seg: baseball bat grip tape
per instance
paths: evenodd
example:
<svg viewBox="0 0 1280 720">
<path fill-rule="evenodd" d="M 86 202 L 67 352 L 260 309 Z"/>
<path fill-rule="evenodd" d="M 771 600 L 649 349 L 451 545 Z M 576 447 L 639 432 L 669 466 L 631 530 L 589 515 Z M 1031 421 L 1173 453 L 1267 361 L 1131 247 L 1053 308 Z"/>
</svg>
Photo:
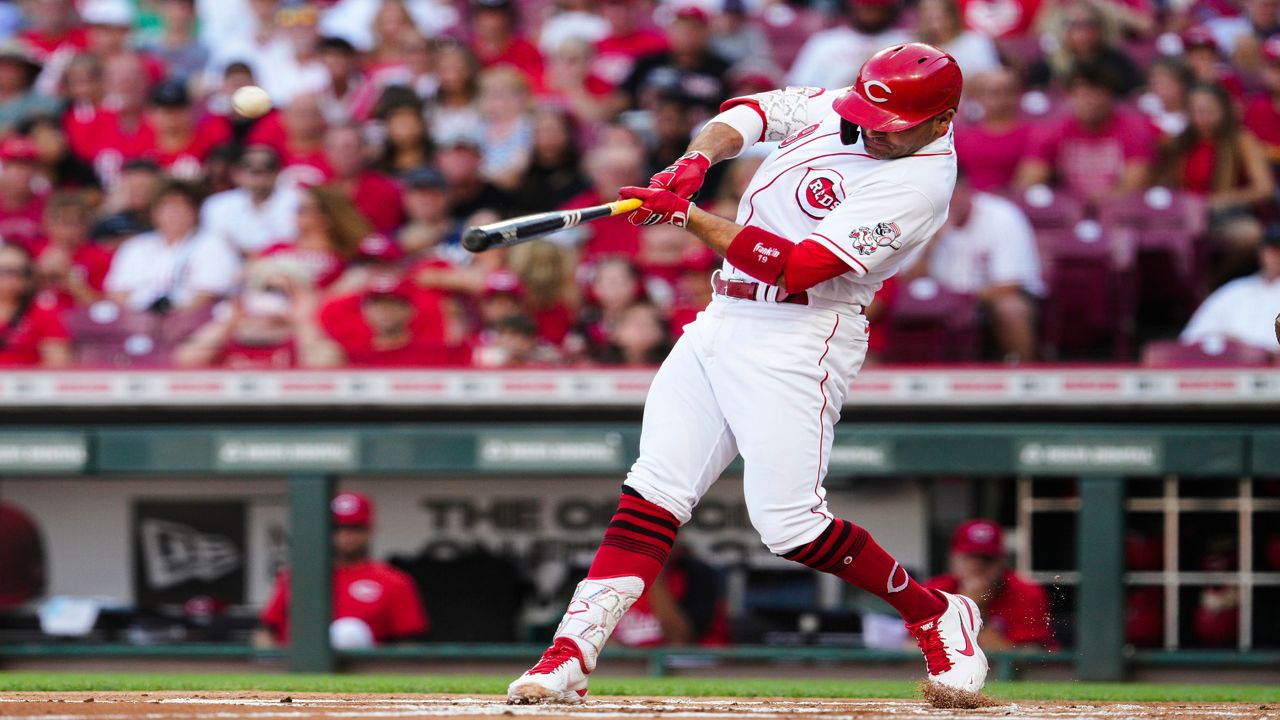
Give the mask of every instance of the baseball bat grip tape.
<svg viewBox="0 0 1280 720">
<path fill-rule="evenodd" d="M 497 223 L 469 228 L 464 234 L 462 240 L 463 247 L 473 253 L 500 247 L 509 247 L 587 222 L 630 212 L 641 206 L 643 201 L 632 198 L 580 209 L 543 213 L 519 217 Z"/>
</svg>

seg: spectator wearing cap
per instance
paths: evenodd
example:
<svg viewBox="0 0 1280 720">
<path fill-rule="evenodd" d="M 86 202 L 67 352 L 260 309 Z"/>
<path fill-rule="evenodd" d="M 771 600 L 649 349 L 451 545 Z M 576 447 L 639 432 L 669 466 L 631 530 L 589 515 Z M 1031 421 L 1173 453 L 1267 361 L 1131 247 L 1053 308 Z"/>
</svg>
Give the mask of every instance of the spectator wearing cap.
<svg viewBox="0 0 1280 720">
<path fill-rule="evenodd" d="M 35 81 L 41 70 L 41 65 L 35 61 L 29 49 L 19 41 L 11 39 L 0 42 L 0 136 L 8 132 L 24 119 L 33 115 L 57 111 L 58 100 L 38 93 L 34 90 Z"/>
<path fill-rule="evenodd" d="M 397 273 L 383 271 L 372 274 L 363 291 L 331 299 L 320 310 L 320 322 L 326 333 L 341 349 L 347 365 L 354 367 L 420 367 L 466 365 L 469 359 L 468 348 L 449 341 L 446 321 L 440 295 L 435 291 L 424 289 Z"/>
<path fill-rule="evenodd" d="M 375 166 L 377 170 L 393 175 L 400 175 L 426 166 L 432 162 L 435 148 L 424 114 L 424 107 L 419 97 L 407 88 L 391 86 L 379 97 L 375 113 L 385 129 L 386 139 Z"/>
<path fill-rule="evenodd" d="M 592 206 L 611 201 L 616 195 L 616 188 L 642 183 L 645 175 L 645 163 L 642 150 L 636 146 L 615 143 L 599 145 L 586 159 L 586 172 L 592 187 L 576 196 L 563 206 L 565 210 Z M 624 215 L 601 220 L 557 236 L 578 246 L 583 260 L 588 261 L 615 254 L 631 257 L 640 249 L 640 229 L 626 221 Z"/>
<path fill-rule="evenodd" d="M 987 35 L 965 28 L 960 15 L 960 10 L 956 0 L 920 0 L 916 24 L 916 35 L 919 40 L 940 48 L 954 57 L 965 78 L 972 79 L 999 68 L 1000 63 L 995 44 Z"/>
<path fill-rule="evenodd" d="M 542 106 L 533 112 L 532 140 L 529 162 L 520 180 L 513 198 L 521 213 L 537 212 L 548 206 L 558 207 L 588 189 L 588 181 L 581 168 L 582 154 L 578 141 L 579 129 L 571 115 L 564 109 Z"/>
<path fill-rule="evenodd" d="M 530 86 L 537 90 L 542 88 L 544 68 L 542 55 L 537 47 L 519 34 L 516 8 L 513 0 L 472 0 L 469 22 L 470 46 L 481 65 L 486 69 L 504 65 L 513 67 L 525 76 Z"/>
<path fill-rule="evenodd" d="M 964 595 L 977 603 L 982 612 L 984 625 L 977 641 L 982 647 L 1003 650 L 1023 646 L 1053 646 L 1050 609 L 1047 594 L 1039 584 L 1021 577 L 1006 566 L 1003 529 L 991 520 L 975 519 L 961 524 L 954 533 L 951 546 L 949 573 L 930 579 L 926 584 L 928 588 Z"/>
<path fill-rule="evenodd" d="M 443 174 L 436 167 L 424 166 L 404 174 L 401 178 L 407 222 L 396 234 L 397 243 L 410 259 L 417 261 L 435 259 L 448 239 L 457 233 L 458 225 L 449 215 L 449 193 L 448 184 Z"/>
<path fill-rule="evenodd" d="M 816 32 L 805 42 L 787 74 L 786 84 L 796 86 L 813 86 L 831 89 L 841 88 L 852 84 L 860 67 L 874 53 L 886 47 L 911 41 L 910 33 L 896 26 L 901 7 L 899 0 L 845 0 L 845 22 L 839 26 Z"/>
<path fill-rule="evenodd" d="M 1274 320 L 1280 313 L 1280 229 L 1274 226 L 1269 229 L 1257 251 L 1258 271 L 1254 274 L 1229 281 L 1210 294 L 1195 312 L 1179 337 L 1182 342 L 1188 344 L 1202 344 L 1206 342 L 1234 341 L 1275 353 L 1280 352 L 1273 329 Z"/>
<path fill-rule="evenodd" d="M 30 48 L 35 58 L 43 62 L 60 51 L 71 53 L 83 51 L 88 45 L 87 31 L 78 21 L 75 5 L 71 0 L 43 0 L 39 2 L 23 3 L 23 10 L 28 22 L 26 27 L 15 36 Z"/>
<path fill-rule="evenodd" d="M 1183 58 L 1196 81 L 1208 84 L 1221 84 L 1235 98 L 1242 98 L 1245 93 L 1245 85 L 1235 67 L 1224 59 L 1217 41 L 1211 32 L 1202 26 L 1193 26 L 1186 29 L 1180 37 L 1183 47 Z"/>
<path fill-rule="evenodd" d="M 0 140 L 0 236 L 4 241 L 21 243 L 29 247 L 39 235 L 47 194 L 36 190 L 37 184 L 38 157 L 35 145 L 26 137 L 13 135 Z"/>
<path fill-rule="evenodd" d="M 525 294 L 525 288 L 519 276 L 506 269 L 492 272 L 485 276 L 483 288 L 478 299 L 477 306 L 481 328 L 480 335 L 482 343 L 486 332 L 492 329 L 499 320 L 512 315 L 520 314 L 524 311 L 522 305 Z"/>
<path fill-rule="evenodd" d="M 1267 162 L 1262 144 L 1251 132 L 1241 126 L 1237 105 L 1220 85 L 1196 85 L 1188 93 L 1188 125 L 1180 134 L 1164 145 L 1156 171 L 1156 183 L 1206 197 L 1210 209 L 1209 234 L 1227 250 L 1226 264 L 1219 271 L 1226 271 L 1231 266 L 1249 268 L 1263 234 L 1263 227 L 1255 215 L 1256 207 L 1275 193 L 1275 181 Z"/>
<path fill-rule="evenodd" d="M 376 231 L 389 234 L 399 227 L 404 218 L 403 206 L 399 186 L 392 179 L 368 166 L 366 145 L 358 127 L 353 125 L 339 125 L 330 128 L 325 136 L 325 156 L 331 172 L 330 184 L 345 194 L 371 224 Z"/>
<path fill-rule="evenodd" d="M 127 0 L 83 0 L 79 17 L 87 31 L 87 44 L 84 51 L 104 61 L 116 55 L 131 52 L 128 41 L 136 19 L 133 5 Z M 166 71 L 163 65 L 156 60 L 147 56 L 142 56 L 149 75 L 154 81 L 163 78 Z"/>
<path fill-rule="evenodd" d="M 480 170 L 483 158 L 482 139 L 473 132 L 458 132 L 438 138 L 436 162 L 448 185 L 450 192 L 449 202 L 451 217 L 460 224 L 481 211 L 505 212 L 510 208 L 511 196 L 484 177 Z"/>
<path fill-rule="evenodd" d="M 981 112 L 977 121 L 960 121 L 955 122 L 954 137 L 958 166 L 966 175 L 975 189 L 990 192 L 1006 192 L 1012 185 L 1019 163 L 1027 153 L 1033 132 L 1033 125 L 1021 116 L 1019 109 L 1022 88 L 1018 73 L 1007 67 L 1000 67 L 985 74 L 968 95 L 968 101 Z"/>
<path fill-rule="evenodd" d="M 273 148 L 263 145 L 255 145 L 247 148 L 235 163 L 233 176 L 236 188 L 209 196 L 201 210 L 202 225 L 211 233 L 219 236 L 245 256 L 251 256 L 280 241 L 294 238 L 297 234 L 297 216 L 301 194 L 295 187 L 280 182 L 281 159 Z"/>
<path fill-rule="evenodd" d="M 1117 103 L 1114 79 L 1106 67 L 1093 64 L 1081 64 L 1065 79 L 1070 113 L 1037 127 L 1029 143 L 1028 155 L 1021 161 L 1015 177 L 1014 186 L 1024 188 L 1038 184 L 1049 184 L 1091 202 L 1111 194 L 1136 191 L 1146 186 L 1155 156 L 1155 129 L 1142 117 Z"/>
<path fill-rule="evenodd" d="M 1258 77 L 1261 90 L 1248 99 L 1244 106 L 1242 121 L 1244 127 L 1258 137 L 1263 146 L 1274 173 L 1280 173 L 1280 35 L 1274 35 L 1263 44 L 1262 50 L 1263 62 Z"/>
<path fill-rule="evenodd" d="M 199 208 L 203 198 L 197 187 L 178 181 L 170 181 L 156 193 L 150 208 L 150 221 L 155 230 L 127 239 L 113 257 L 104 285 L 109 298 L 130 310 L 163 313 L 170 310 L 206 307 L 231 292 L 239 279 L 240 259 L 236 252 L 221 238 L 207 232 L 199 226 Z"/>
<path fill-rule="evenodd" d="M 84 194 L 66 190 L 54 191 L 45 208 L 42 226 L 42 236 L 32 249 L 36 260 L 36 274 L 40 287 L 42 303 L 64 309 L 76 306 L 87 306 L 103 298 L 104 282 L 112 261 L 112 250 L 90 241 L 89 233 L 93 207 Z"/>
<path fill-rule="evenodd" d="M 342 352 L 324 333 L 317 322 L 318 298 L 308 270 L 294 259 L 280 255 L 253 261 L 249 264 L 242 292 L 226 304 L 226 308 L 194 333 L 174 351 L 174 363 L 180 367 L 217 367 L 241 370 L 312 368 L 336 367 L 342 363 Z"/>
<path fill-rule="evenodd" d="M 1040 89 L 1067 88 L 1078 66 L 1086 65 L 1105 68 L 1114 93 L 1121 97 L 1126 96 L 1145 83 L 1140 69 L 1124 51 L 1120 41 L 1118 23 L 1102 7 L 1088 2 L 1075 2 L 1058 9 L 1054 21 L 1057 49 L 1032 64 L 1028 70 L 1028 86 Z"/>
<path fill-rule="evenodd" d="M 138 142 L 143 143 L 142 154 L 156 160 L 170 177 L 187 180 L 203 179 L 205 173 L 204 164 L 214 149 L 231 139 L 231 126 L 225 118 L 212 115 L 197 119 L 189 93 L 183 84 L 174 80 L 164 80 L 153 88 L 145 125 Z"/>
<path fill-rule="evenodd" d="M 38 598 L 45 593 L 46 586 L 46 556 L 39 526 L 27 512 L 13 504 L 0 502 L 0 612 L 15 608 Z"/>
<path fill-rule="evenodd" d="M 512 190 L 517 186 L 529 162 L 533 138 L 533 121 L 530 113 L 532 101 L 526 77 L 511 67 L 500 66 L 487 69 L 481 73 L 477 104 L 482 122 L 483 146 L 481 173 L 488 181 L 505 190 Z"/>
<path fill-rule="evenodd" d="M 903 275 L 905 279 L 926 274 L 950 291 L 976 297 L 996 346 L 998 357 L 1012 363 L 1032 361 L 1036 353 L 1036 320 L 1038 300 L 1046 294 L 1034 232 L 1026 217 L 1014 203 L 998 195 L 974 190 L 962 172 L 957 179 L 946 223 Z"/>
<path fill-rule="evenodd" d="M 160 21 L 159 31 L 140 45 L 144 50 L 163 64 L 169 78 L 185 83 L 196 77 L 208 66 L 210 58 L 209 49 L 200 43 L 196 36 L 197 14 L 194 0 L 159 0 L 155 5 Z"/>
<path fill-rule="evenodd" d="M 652 109 L 659 97 L 676 96 L 701 109 L 710 117 L 727 95 L 727 76 L 731 65 L 714 51 L 711 44 L 711 16 L 700 7 L 689 5 L 678 8 L 666 31 L 668 50 L 638 58 L 620 88 L 625 102 L 619 102 L 619 108 Z"/>
<path fill-rule="evenodd" d="M 370 547 L 374 522 L 374 507 L 367 496 L 353 492 L 342 492 L 331 501 L 333 558 L 333 622 L 330 629 L 331 642 L 336 648 L 347 649 L 421 638 L 427 632 L 429 625 L 419 592 L 413 580 L 405 573 L 389 565 L 370 559 Z M 255 636 L 258 643 L 288 645 L 290 637 L 291 576 L 287 570 L 280 573 L 271 597 L 260 618 L 266 632 Z"/>
<path fill-rule="evenodd" d="M 56 305 L 39 302 L 33 257 L 25 247 L 14 244 L 0 244 L 0 367 L 34 367 L 55 368 L 68 366 L 71 362 L 69 336 L 60 319 Z"/>
</svg>

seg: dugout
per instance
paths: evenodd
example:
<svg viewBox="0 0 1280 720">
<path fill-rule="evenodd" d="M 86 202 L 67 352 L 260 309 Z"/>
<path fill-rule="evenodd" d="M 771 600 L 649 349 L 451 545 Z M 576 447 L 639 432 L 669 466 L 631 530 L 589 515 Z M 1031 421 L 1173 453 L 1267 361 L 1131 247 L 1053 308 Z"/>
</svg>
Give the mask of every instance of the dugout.
<svg viewBox="0 0 1280 720">
<path fill-rule="evenodd" d="M 562 560 L 590 550 L 637 446 L 639 410 L 650 375 L 647 371 L 339 373 L 11 373 L 0 380 L 0 394 L 10 409 L 0 430 L 0 498 L 30 508 L 50 533 L 51 594 L 107 594 L 124 606 L 137 605 L 143 565 L 138 530 L 147 518 L 191 528 L 222 513 L 243 526 L 244 617 L 263 596 L 264 569 L 285 559 L 281 527 L 290 531 L 295 583 L 320 589 L 327 581 L 327 503 L 335 484 L 371 493 L 380 506 L 379 556 L 457 537 L 491 539 L 495 553 Z M 855 384 L 831 456 L 832 507 L 865 523 L 919 575 L 941 568 L 947 528 L 971 514 L 994 516 L 1012 530 L 1017 568 L 1052 586 L 1066 647 L 1054 652 L 992 653 L 997 673 L 1068 672 L 1081 679 L 1112 679 L 1184 667 L 1275 677 L 1280 661 L 1280 629 L 1263 609 L 1280 605 L 1280 567 L 1270 566 L 1270 532 L 1280 527 L 1280 432 L 1274 412 L 1280 400 L 1280 373 L 1269 370 L 1151 370 L 1056 368 L 1049 370 L 867 370 Z M 109 641 L 59 641 L 8 630 L 0 639 L 0 660 L 10 665 L 80 660 L 251 661 L 312 671 L 389 662 L 526 661 L 538 648 L 519 642 L 429 643 L 336 654 L 327 645 L 327 592 L 295 595 L 296 642 L 286 651 L 253 649 L 231 635 L 209 641 L 116 632 Z M 861 648 L 774 634 L 762 644 L 698 650 L 606 651 L 663 672 L 720 663 L 902 663 L 903 677 L 916 665 L 912 653 Z M 753 579 L 781 569 L 756 545 L 736 505 L 733 468 L 707 502 L 714 514 L 690 530 L 691 542 L 728 566 L 736 603 L 750 604 Z M 1196 592 L 1205 587 L 1231 588 L 1239 599 L 1232 645 L 1208 648 L 1194 639 Z M 1152 648 L 1126 645 L 1123 624 L 1127 596 L 1138 590 L 1162 598 L 1161 634 Z M 1126 534 L 1157 530 L 1159 563 L 1126 569 Z M 1194 562 L 1208 537 L 1231 537 L 1232 563 L 1206 570 Z M 860 599 L 821 581 L 810 597 L 823 611 L 849 610 Z"/>
</svg>

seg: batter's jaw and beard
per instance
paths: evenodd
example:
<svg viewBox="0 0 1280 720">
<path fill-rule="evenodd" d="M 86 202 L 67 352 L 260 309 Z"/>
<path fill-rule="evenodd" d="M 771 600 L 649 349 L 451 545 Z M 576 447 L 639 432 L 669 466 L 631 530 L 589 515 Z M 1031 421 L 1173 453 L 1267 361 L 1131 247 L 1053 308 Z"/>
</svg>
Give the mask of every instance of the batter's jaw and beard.
<svg viewBox="0 0 1280 720">
<path fill-rule="evenodd" d="M 912 155 L 931 143 L 939 137 L 931 123 L 927 123 L 901 132 L 884 132 L 861 130 L 862 142 L 867 153 L 877 160 L 892 160 Z"/>
</svg>

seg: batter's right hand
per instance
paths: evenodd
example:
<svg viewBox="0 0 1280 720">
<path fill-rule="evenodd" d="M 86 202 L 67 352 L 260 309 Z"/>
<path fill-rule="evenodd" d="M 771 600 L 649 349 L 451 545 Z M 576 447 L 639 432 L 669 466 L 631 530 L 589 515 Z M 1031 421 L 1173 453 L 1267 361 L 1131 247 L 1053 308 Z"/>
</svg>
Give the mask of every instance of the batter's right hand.
<svg viewBox="0 0 1280 720">
<path fill-rule="evenodd" d="M 709 157 L 698 151 L 690 151 L 681 157 L 668 167 L 652 176 L 647 187 L 669 191 L 684 199 L 690 199 L 701 187 L 704 181 L 705 175 L 711 164 Z"/>
<path fill-rule="evenodd" d="M 686 226 L 692 205 L 690 201 L 665 190 L 653 188 L 623 187 L 619 192 L 619 199 L 641 199 L 644 205 L 627 215 L 627 220 L 634 225 L 651 225 L 667 223 L 682 227 Z"/>
</svg>

